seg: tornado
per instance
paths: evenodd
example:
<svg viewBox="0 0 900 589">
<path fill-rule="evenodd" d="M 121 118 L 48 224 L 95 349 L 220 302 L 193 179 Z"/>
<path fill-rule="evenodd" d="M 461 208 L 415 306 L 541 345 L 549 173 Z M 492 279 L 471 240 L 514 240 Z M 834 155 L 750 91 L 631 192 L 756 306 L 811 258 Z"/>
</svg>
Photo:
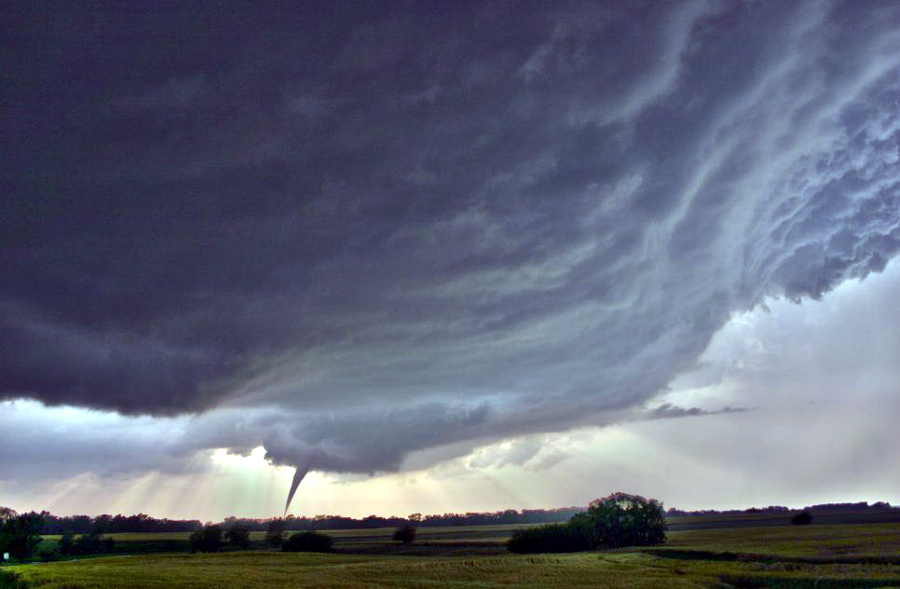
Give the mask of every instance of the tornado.
<svg viewBox="0 0 900 589">
<path fill-rule="evenodd" d="M 289 493 L 285 505 L 283 517 L 286 517 L 289 507 L 299 485 L 310 469 L 308 465 L 303 465 L 296 468 L 292 481 Z"/>
</svg>

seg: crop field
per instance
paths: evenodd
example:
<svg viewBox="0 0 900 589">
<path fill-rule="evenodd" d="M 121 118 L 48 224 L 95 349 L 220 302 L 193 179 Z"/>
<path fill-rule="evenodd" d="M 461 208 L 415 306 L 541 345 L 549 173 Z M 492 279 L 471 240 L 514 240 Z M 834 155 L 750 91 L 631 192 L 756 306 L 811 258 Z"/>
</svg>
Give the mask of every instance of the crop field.
<svg viewBox="0 0 900 589">
<path fill-rule="evenodd" d="M 422 529 L 415 544 L 405 547 L 390 541 L 391 529 L 334 531 L 335 554 L 310 554 L 271 552 L 262 549 L 211 554 L 146 554 L 120 555 L 44 564 L 13 566 L 0 569 L 0 587 L 39 587 L 43 589 L 159 588 L 176 586 L 200 589 L 228 586 L 237 588 L 328 587 L 482 587 L 594 587 L 627 588 L 660 587 L 736 587 L 857 588 L 900 587 L 900 523 L 877 524 L 737 527 L 671 532 L 666 546 L 571 554 L 515 555 L 505 552 L 501 542 L 516 526 L 474 526 Z M 184 534 L 124 534 L 115 536 L 124 550 L 129 543 L 185 542 Z"/>
<path fill-rule="evenodd" d="M 336 530 L 321 530 L 334 539 L 335 551 L 368 554 L 406 554 L 481 555 L 506 553 L 504 544 L 514 530 L 529 526 L 513 525 L 485 525 L 473 526 L 422 527 L 417 530 L 417 542 L 406 547 L 390 540 L 395 528 L 383 528 Z M 168 533 L 117 533 L 105 535 L 115 540 L 113 552 L 117 554 L 131 554 L 169 552 L 189 552 L 189 533 L 183 532 Z M 39 546 L 39 550 L 53 550 L 60 539 L 60 535 L 43 535 L 43 541 Z M 264 549 L 264 532 L 250 532 L 251 548 Z"/>
<path fill-rule="evenodd" d="M 497 537 L 503 539 L 508 538 L 513 530 L 529 526 L 515 525 L 468 525 L 464 526 L 418 527 L 418 537 L 450 538 L 467 535 L 479 538 Z M 115 539 L 118 542 L 167 541 L 187 541 L 190 536 L 190 532 L 173 532 L 171 533 L 116 533 L 104 535 Z M 395 529 L 391 527 L 379 528 L 334 530 L 319 530 L 337 539 L 355 539 L 360 538 L 389 539 Z M 262 541 L 266 532 L 255 531 L 250 533 L 252 541 Z M 60 535 L 43 535 L 44 541 L 59 541 Z"/>
</svg>

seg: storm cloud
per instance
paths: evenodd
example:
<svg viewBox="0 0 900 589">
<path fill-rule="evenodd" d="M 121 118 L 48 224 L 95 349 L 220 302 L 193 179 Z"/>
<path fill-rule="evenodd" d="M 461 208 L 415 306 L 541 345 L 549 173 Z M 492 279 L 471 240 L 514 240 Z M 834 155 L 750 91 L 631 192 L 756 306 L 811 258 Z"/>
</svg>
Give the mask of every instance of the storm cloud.
<svg viewBox="0 0 900 589">
<path fill-rule="evenodd" d="M 715 332 L 733 315 L 774 297 L 818 299 L 846 280 L 881 271 L 900 248 L 900 6 L 889 3 L 579 3 L 556 6 L 496 2 L 363 7 L 308 3 L 292 12 L 235 9 L 209 15 L 184 6 L 132 12 L 117 4 L 91 13 L 22 6 L 4 10 L 10 42 L 0 58 L 6 78 L 2 112 L 2 214 L 0 218 L 0 397 L 169 418 L 211 412 L 179 435 L 172 453 L 219 446 L 243 453 L 262 443 L 273 463 L 364 473 L 399 469 L 410 452 L 445 446 L 472 447 L 515 436 L 628 420 L 677 375 L 694 366 Z M 653 418 L 698 414 L 664 405 Z"/>
</svg>

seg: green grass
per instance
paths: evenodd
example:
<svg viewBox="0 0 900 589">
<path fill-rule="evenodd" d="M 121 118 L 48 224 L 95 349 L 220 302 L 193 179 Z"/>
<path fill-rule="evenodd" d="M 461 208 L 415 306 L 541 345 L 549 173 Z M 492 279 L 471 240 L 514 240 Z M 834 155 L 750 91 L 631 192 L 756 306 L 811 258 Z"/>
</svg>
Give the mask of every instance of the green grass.
<svg viewBox="0 0 900 589">
<path fill-rule="evenodd" d="M 507 555 L 494 557 L 462 558 L 433 557 L 419 558 L 328 554 L 324 555 L 246 552 L 213 555 L 152 555 L 136 557 L 114 557 L 35 566 L 11 567 L 31 585 L 47 589 L 103 589 L 117 587 L 146 589 L 178 586 L 199 589 L 226 587 L 242 588 L 331 587 L 393 587 L 422 588 L 439 586 L 492 588 L 497 587 L 608 587 L 612 588 L 689 587 L 712 587 L 724 580 L 742 586 L 853 587 L 900 586 L 900 567 L 860 565 L 792 565 L 732 562 L 686 561 L 656 557 L 638 552 L 586 553 L 546 556 Z"/>
<path fill-rule="evenodd" d="M 660 587 L 696 587 L 694 580 L 680 579 L 663 568 L 647 566 L 642 562 L 653 558 L 636 554 L 622 554 L 602 559 L 596 554 L 578 554 L 549 557 L 506 556 L 483 558 L 420 558 L 346 555 L 323 555 L 252 552 L 210 555 L 156 555 L 137 557 L 117 557 L 35 566 L 12 567 L 27 581 L 46 589 L 78 588 L 95 589 L 127 586 L 140 589 L 171 587 L 175 586 L 199 589 L 225 587 L 241 588 L 324 587 L 399 587 L 420 588 L 440 586 L 467 587 L 618 587 L 627 588 Z"/>
<path fill-rule="evenodd" d="M 783 556 L 830 558 L 867 556 L 900 558 L 900 524 L 882 524 L 832 525 L 790 526 L 728 529 L 695 530 L 669 533 L 666 548 L 677 549 L 686 548 L 711 551 L 727 551 L 739 553 L 773 554 Z"/>
<path fill-rule="evenodd" d="M 900 524 L 814 525 L 805 527 L 789 526 L 699 530 L 671 533 L 668 545 L 653 548 L 557 555 L 513 555 L 499 551 L 495 536 L 513 529 L 444 528 L 421 534 L 417 543 L 405 548 L 387 540 L 389 531 L 355 530 L 335 536 L 339 554 L 288 554 L 261 550 L 215 554 L 161 554 L 108 557 L 46 564 L 6 567 L 30 586 L 42 589 L 79 589 L 188 587 L 198 589 L 225 587 L 272 589 L 291 587 L 396 587 L 407 588 L 592 587 L 633 589 L 656 587 L 739 587 L 794 587 L 799 589 L 900 587 Z M 481 555 L 454 556 L 454 550 L 493 544 L 494 552 Z M 133 535 L 136 543 L 151 541 L 144 535 Z"/>
</svg>

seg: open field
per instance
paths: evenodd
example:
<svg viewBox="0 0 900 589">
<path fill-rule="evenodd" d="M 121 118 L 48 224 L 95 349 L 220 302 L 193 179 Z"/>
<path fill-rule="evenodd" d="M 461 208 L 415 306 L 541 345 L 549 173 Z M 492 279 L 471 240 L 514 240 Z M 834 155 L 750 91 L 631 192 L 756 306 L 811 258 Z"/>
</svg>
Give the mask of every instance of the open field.
<svg viewBox="0 0 900 589">
<path fill-rule="evenodd" d="M 462 526 L 422 527 L 417 528 L 419 536 L 440 537 L 451 537 L 465 535 L 473 535 L 477 537 L 508 537 L 513 530 L 529 526 L 515 525 L 467 525 Z M 116 533 L 104 535 L 113 538 L 118 542 L 159 541 L 187 541 L 190 536 L 190 532 L 173 532 L 171 533 Z M 378 528 L 329 530 L 318 530 L 337 539 L 370 538 L 389 538 L 394 531 L 393 527 Z M 255 531 L 250 534 L 252 541 L 262 541 L 266 532 Z M 42 535 L 45 540 L 59 541 L 60 535 Z"/>
<path fill-rule="evenodd" d="M 829 559 L 868 557 L 873 559 L 892 558 L 900 563 L 900 524 L 860 524 L 856 525 L 824 525 L 769 527 L 746 529 L 728 529 L 698 530 L 670 533 L 667 544 L 660 550 L 680 550 L 727 551 L 739 554 L 774 554 L 780 557 L 801 557 Z"/>
<path fill-rule="evenodd" d="M 484 525 L 473 526 L 422 527 L 417 530 L 417 542 L 409 546 L 400 545 L 390 540 L 395 528 L 352 529 L 348 530 L 321 530 L 334 539 L 335 551 L 367 554 L 388 554 L 392 553 L 461 555 L 506 554 L 504 544 L 514 530 L 529 526 L 513 525 Z M 188 532 L 168 533 L 118 533 L 105 535 L 115 540 L 114 554 L 139 554 L 165 552 L 186 552 L 190 550 Z M 43 535 L 43 542 L 38 546 L 39 550 L 54 550 L 60 538 L 60 535 Z M 264 532 L 250 532 L 251 549 L 264 549 Z"/>
<path fill-rule="evenodd" d="M 421 529 L 417 543 L 405 548 L 389 541 L 390 530 L 334 531 L 336 554 L 289 554 L 259 550 L 213 554 L 162 554 L 106 557 L 37 565 L 12 566 L 1 569 L 20 575 L 27 585 L 47 589 L 102 589 L 114 587 L 155 588 L 178 586 L 199 589 L 218 587 L 412 587 L 608 587 L 617 588 L 668 587 L 794 587 L 801 588 L 846 587 L 853 588 L 900 587 L 900 523 L 881 524 L 741 527 L 728 529 L 705 529 L 671 533 L 665 546 L 642 549 L 555 555 L 514 555 L 506 553 L 498 540 L 514 526 L 495 526 Z M 138 543 L 149 541 L 145 535 L 134 534 L 130 541 Z M 454 551 L 467 547 L 475 552 L 461 557 Z M 167 541 L 184 542 L 182 538 L 167 534 Z"/>
<path fill-rule="evenodd" d="M 779 513 L 756 513 L 716 514 L 666 517 L 670 531 L 678 531 L 704 529 L 773 526 L 782 526 L 789 525 L 791 516 L 798 512 L 794 511 Z M 829 512 L 819 511 L 813 512 L 814 520 L 816 524 L 852 524 L 875 523 L 900 523 L 900 510 L 886 510 L 842 511 Z"/>
</svg>

